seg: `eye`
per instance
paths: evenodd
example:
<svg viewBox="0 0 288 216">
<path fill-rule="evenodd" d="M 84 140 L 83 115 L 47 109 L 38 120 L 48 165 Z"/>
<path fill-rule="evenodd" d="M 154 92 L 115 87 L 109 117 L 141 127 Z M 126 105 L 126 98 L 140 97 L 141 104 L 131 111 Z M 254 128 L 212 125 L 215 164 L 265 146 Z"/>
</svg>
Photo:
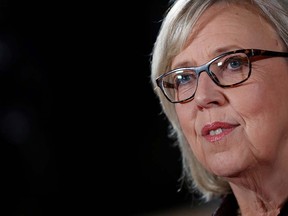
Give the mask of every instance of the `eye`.
<svg viewBox="0 0 288 216">
<path fill-rule="evenodd" d="M 231 57 L 226 60 L 225 61 L 225 65 L 226 69 L 231 70 L 235 70 L 240 69 L 243 65 L 245 60 L 246 59 L 240 56 L 234 56 L 232 57 Z"/>
<path fill-rule="evenodd" d="M 181 86 L 189 84 L 194 84 L 197 80 L 197 78 L 196 73 L 184 71 L 180 74 L 176 74 L 174 78 L 174 79 L 176 86 Z"/>
</svg>

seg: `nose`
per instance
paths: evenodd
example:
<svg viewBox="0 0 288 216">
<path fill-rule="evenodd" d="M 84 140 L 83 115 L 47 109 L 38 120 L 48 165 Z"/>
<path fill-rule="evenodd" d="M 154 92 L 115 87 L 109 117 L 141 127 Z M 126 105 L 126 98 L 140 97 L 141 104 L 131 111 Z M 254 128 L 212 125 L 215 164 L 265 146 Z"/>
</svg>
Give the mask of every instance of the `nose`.
<svg viewBox="0 0 288 216">
<path fill-rule="evenodd" d="M 216 85 L 207 73 L 203 72 L 199 77 L 198 84 L 196 92 L 194 96 L 194 101 L 199 109 L 207 109 L 212 107 L 224 105 L 226 98 L 223 92 L 224 89 Z"/>
</svg>

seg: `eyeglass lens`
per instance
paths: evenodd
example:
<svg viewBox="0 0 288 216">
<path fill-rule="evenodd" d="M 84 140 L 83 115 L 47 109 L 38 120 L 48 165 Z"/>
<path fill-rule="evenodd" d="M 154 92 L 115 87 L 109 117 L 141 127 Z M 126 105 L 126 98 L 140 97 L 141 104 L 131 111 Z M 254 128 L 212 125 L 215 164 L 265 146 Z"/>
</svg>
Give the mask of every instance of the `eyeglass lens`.
<svg viewBox="0 0 288 216">
<path fill-rule="evenodd" d="M 193 97 L 196 91 L 198 83 L 198 79 L 200 75 L 203 71 L 207 72 L 211 79 L 218 85 L 223 87 L 237 84 L 242 82 L 248 78 L 250 70 L 249 63 L 249 59 L 246 54 L 242 53 L 237 53 L 235 54 L 231 54 L 216 58 L 205 65 L 206 70 L 203 70 L 203 66 L 198 67 L 182 68 L 176 69 L 162 77 L 162 88 L 165 94 L 171 101 L 175 102 L 179 101 L 183 101 Z"/>
</svg>

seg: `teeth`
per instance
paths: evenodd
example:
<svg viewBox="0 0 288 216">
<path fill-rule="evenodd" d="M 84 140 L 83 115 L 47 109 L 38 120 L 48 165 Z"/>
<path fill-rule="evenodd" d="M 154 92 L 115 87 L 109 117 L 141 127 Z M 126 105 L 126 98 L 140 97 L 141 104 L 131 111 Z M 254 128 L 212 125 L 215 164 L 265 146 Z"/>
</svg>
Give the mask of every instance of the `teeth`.
<svg viewBox="0 0 288 216">
<path fill-rule="evenodd" d="M 224 131 L 220 128 L 219 128 L 215 130 L 211 130 L 209 133 L 209 135 L 214 136 L 212 135 L 217 135 L 223 132 Z"/>
</svg>

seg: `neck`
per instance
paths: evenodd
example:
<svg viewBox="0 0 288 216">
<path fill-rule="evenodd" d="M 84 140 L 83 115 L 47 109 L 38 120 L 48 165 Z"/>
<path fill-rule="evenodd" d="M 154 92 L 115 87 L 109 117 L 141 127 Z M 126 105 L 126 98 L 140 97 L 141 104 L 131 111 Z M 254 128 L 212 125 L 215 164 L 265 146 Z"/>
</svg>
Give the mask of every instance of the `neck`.
<svg viewBox="0 0 288 216">
<path fill-rule="evenodd" d="M 254 170 L 248 173 L 242 174 L 237 177 L 229 178 L 228 181 L 236 198 L 241 211 L 241 216 L 276 216 L 279 214 L 280 210 L 287 200 L 288 198 L 288 175 L 288 171 L 286 167 L 284 169 L 266 169 L 265 172 L 262 166 L 261 173 Z"/>
<path fill-rule="evenodd" d="M 277 186 L 274 187 L 268 186 L 260 188 L 258 186 L 252 188 L 251 185 L 248 187 L 244 187 L 242 183 L 240 186 L 230 182 L 230 185 L 239 205 L 241 214 L 243 216 L 276 216 L 279 214 L 282 207 L 285 203 L 288 197 L 288 190 L 287 192 L 288 185 L 279 187 Z"/>
</svg>

